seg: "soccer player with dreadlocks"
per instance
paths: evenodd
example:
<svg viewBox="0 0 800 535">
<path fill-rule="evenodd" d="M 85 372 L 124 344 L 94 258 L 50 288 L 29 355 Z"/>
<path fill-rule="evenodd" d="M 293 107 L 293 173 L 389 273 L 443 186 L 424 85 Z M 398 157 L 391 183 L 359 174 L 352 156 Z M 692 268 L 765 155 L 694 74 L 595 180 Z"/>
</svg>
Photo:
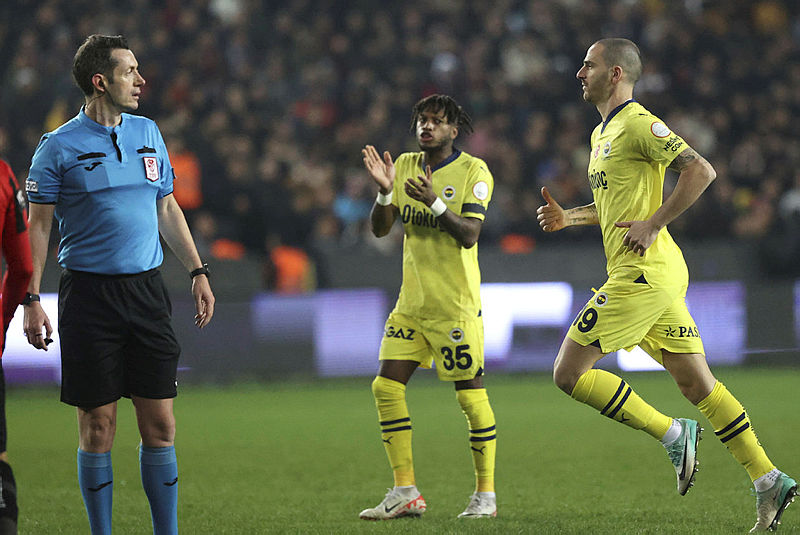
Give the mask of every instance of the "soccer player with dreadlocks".
<svg viewBox="0 0 800 535">
<path fill-rule="evenodd" d="M 402 221 L 405 236 L 403 250 L 403 280 L 398 300 L 386 323 L 379 356 L 380 368 L 372 386 L 378 412 L 382 439 L 394 476 L 394 485 L 381 503 L 360 513 L 361 519 L 378 520 L 421 515 L 428 506 L 416 486 L 412 455 L 412 426 L 406 402 L 406 384 L 418 366 L 429 369 L 434 361 L 439 378 L 454 383 L 457 399 L 467 419 L 469 430 L 469 446 L 473 457 L 477 486 L 460 518 L 496 517 L 494 474 L 496 441 L 495 420 L 483 383 L 484 364 L 480 288 L 480 273 L 476 246 L 493 189 L 493 177 L 482 160 L 454 148 L 454 142 L 460 132 L 472 133 L 471 119 L 449 95 L 432 95 L 417 102 L 412 111 L 412 127 L 421 151 L 401 154 L 394 163 L 388 150 L 381 157 L 373 145 L 368 145 L 362 150 L 364 165 L 380 189 L 371 213 L 372 232 L 378 237 L 387 236 L 396 218 Z"/>
</svg>

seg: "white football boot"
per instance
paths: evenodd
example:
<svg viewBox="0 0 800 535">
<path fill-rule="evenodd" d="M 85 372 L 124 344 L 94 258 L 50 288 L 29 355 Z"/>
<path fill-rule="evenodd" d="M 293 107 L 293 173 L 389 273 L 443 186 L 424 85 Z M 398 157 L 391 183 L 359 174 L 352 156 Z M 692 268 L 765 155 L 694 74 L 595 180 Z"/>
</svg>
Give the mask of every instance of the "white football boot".
<svg viewBox="0 0 800 535">
<path fill-rule="evenodd" d="M 419 517 L 426 511 L 427 506 L 425 500 L 416 487 L 415 485 L 410 487 L 395 487 L 389 490 L 382 502 L 375 507 L 363 510 L 359 515 L 361 519 L 368 520 L 386 520 L 408 516 Z"/>
<path fill-rule="evenodd" d="M 494 492 L 474 492 L 470 498 L 468 506 L 462 513 L 458 515 L 458 518 L 487 518 L 496 517 L 497 513 L 496 500 L 496 496 Z"/>
</svg>

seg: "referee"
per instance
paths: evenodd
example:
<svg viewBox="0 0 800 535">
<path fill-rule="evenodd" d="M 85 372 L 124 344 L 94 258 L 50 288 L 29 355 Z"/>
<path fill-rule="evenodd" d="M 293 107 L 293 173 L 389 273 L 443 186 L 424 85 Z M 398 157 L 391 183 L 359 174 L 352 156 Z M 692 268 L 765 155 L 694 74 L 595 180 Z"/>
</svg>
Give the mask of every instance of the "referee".
<svg viewBox="0 0 800 535">
<path fill-rule="evenodd" d="M 73 62 L 73 77 L 85 95 L 85 103 L 78 115 L 41 139 L 33 158 L 26 188 L 30 204 L 30 238 L 34 270 L 24 302 L 24 329 L 30 345 L 47 351 L 53 327 L 39 302 L 39 291 L 54 214 L 61 234 L 57 260 L 64 269 L 59 284 L 59 329 L 62 358 L 61 401 L 77 407 L 79 429 L 78 478 L 93 535 L 111 533 L 113 477 L 110 453 L 115 433 L 117 402 L 123 395 L 133 400 L 141 437 L 140 460 L 142 483 L 150 504 L 154 534 L 177 534 L 177 465 L 174 447 L 175 423 L 172 400 L 177 394 L 176 372 L 180 349 L 171 325 L 171 304 L 158 269 L 164 258 L 158 232 L 190 273 L 196 309 L 195 324 L 202 329 L 212 320 L 215 300 L 209 284 L 207 267 L 201 262 L 182 211 L 172 195 L 174 175 L 162 136 L 154 121 L 128 113 L 135 112 L 145 80 L 138 71 L 138 63 L 123 36 L 91 35 L 78 49 Z"/>
</svg>

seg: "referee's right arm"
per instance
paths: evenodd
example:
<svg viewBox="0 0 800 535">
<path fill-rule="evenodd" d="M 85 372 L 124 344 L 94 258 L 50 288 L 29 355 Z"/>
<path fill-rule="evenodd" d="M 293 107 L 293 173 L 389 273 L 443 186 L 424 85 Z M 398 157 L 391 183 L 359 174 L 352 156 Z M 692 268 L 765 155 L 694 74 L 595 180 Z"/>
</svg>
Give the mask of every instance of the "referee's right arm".
<svg viewBox="0 0 800 535">
<path fill-rule="evenodd" d="M 38 296 L 43 272 L 47 257 L 49 245 L 49 240 L 55 208 L 55 204 L 45 204 L 29 203 L 29 233 L 31 248 L 33 271 L 28 287 L 28 293 Z M 52 330 L 49 319 L 38 301 L 34 301 L 24 307 L 24 331 L 30 344 L 39 349 L 48 350 L 44 339 L 50 337 Z M 41 333 L 44 326 L 45 334 Z"/>
</svg>

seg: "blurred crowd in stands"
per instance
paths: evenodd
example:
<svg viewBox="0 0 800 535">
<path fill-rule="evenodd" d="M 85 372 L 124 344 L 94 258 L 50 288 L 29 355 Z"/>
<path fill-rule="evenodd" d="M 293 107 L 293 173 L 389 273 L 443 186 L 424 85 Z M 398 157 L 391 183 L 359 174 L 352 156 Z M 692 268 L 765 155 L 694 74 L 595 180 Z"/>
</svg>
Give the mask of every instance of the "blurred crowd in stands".
<svg viewBox="0 0 800 535">
<path fill-rule="evenodd" d="M 40 136 L 76 114 L 84 99 L 69 77 L 73 54 L 87 34 L 126 34 L 147 81 L 139 112 L 159 122 L 176 171 L 175 194 L 186 213 L 204 256 L 233 259 L 248 255 L 265 259 L 264 285 L 286 292 L 326 284 L 321 258 L 330 253 L 364 247 L 397 252 L 402 229 L 396 228 L 391 239 L 375 240 L 368 231 L 368 216 L 377 189 L 363 169 L 360 150 L 367 142 L 395 155 L 417 148 L 409 126 L 411 106 L 421 97 L 438 91 L 454 96 L 474 118 L 475 134 L 457 140 L 457 147 L 485 159 L 495 178 L 495 192 L 481 237 L 481 247 L 499 247 L 511 254 L 530 251 L 548 241 L 600 240 L 596 229 L 571 229 L 559 237 L 539 232 L 535 213 L 544 184 L 565 207 L 592 202 L 586 176 L 590 132 L 600 119 L 594 107 L 583 102 L 575 74 L 589 45 L 601 37 L 624 36 L 641 45 L 645 67 L 634 97 L 681 135 L 716 167 L 718 178 L 698 203 L 669 227 L 678 242 L 722 238 L 760 241 L 765 265 L 775 273 L 794 272 L 800 264 L 800 143 L 793 127 L 800 117 L 800 2 L 763 0 L 736 2 L 692 0 L 437 0 L 377 3 L 372 0 L 5 0 L 0 8 L 0 153 L 23 180 Z M 677 178 L 669 172 L 666 195 Z"/>
</svg>

